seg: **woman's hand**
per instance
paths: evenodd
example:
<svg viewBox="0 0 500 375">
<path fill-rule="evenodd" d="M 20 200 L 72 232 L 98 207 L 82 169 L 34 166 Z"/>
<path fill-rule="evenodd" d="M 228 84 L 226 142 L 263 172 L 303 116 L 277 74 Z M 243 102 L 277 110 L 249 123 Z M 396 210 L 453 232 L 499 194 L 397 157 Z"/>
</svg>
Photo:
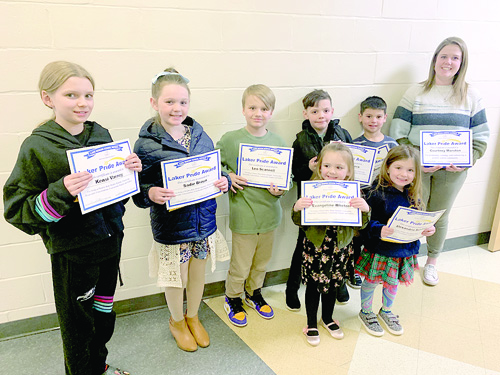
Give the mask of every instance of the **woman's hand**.
<svg viewBox="0 0 500 375">
<path fill-rule="evenodd" d="M 227 192 L 228 190 L 228 184 L 229 184 L 227 179 L 224 175 L 222 178 L 214 182 L 215 187 L 216 187 L 223 192 Z"/>
<path fill-rule="evenodd" d="M 422 167 L 422 172 L 427 173 L 432 173 L 442 168 L 442 166 L 438 165 L 439 166 L 426 167 Z"/>
<path fill-rule="evenodd" d="M 164 204 L 169 200 L 174 197 L 175 197 L 173 190 L 160 187 L 151 187 L 148 192 L 148 196 L 150 200 L 157 204 L 163 205 Z"/>
<path fill-rule="evenodd" d="M 88 185 L 92 179 L 92 174 L 86 171 L 80 172 L 71 174 L 64 177 L 63 182 L 64 185 L 68 191 L 72 196 L 76 196 L 84 190 Z"/>
<path fill-rule="evenodd" d="M 313 202 L 311 198 L 307 197 L 303 197 L 299 199 L 298 199 L 293 208 L 294 211 L 297 212 L 302 210 L 305 208 L 311 207 Z"/>
<path fill-rule="evenodd" d="M 465 170 L 467 168 L 458 167 L 452 164 L 450 164 L 450 165 L 446 167 L 446 171 L 453 172 L 461 172 Z"/>
<path fill-rule="evenodd" d="M 142 163 L 138 156 L 134 153 L 131 153 L 125 160 L 125 166 L 126 168 L 134 171 L 141 172 L 142 170 Z"/>
<path fill-rule="evenodd" d="M 367 203 L 363 198 L 357 197 L 358 198 L 353 198 L 349 201 L 349 205 L 354 208 L 360 209 L 363 212 L 368 212 L 370 209 L 368 204 Z"/>
</svg>

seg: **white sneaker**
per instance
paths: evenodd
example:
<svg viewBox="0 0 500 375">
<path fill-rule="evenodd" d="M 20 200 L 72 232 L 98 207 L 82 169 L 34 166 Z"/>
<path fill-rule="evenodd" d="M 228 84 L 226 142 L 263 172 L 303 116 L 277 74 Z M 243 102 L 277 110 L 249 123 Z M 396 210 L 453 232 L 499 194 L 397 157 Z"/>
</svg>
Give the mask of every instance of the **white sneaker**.
<svg viewBox="0 0 500 375">
<path fill-rule="evenodd" d="M 432 286 L 434 286 L 438 284 L 439 280 L 438 274 L 435 265 L 430 264 L 426 264 L 424 268 L 423 275 L 423 280 L 425 284 Z"/>
</svg>

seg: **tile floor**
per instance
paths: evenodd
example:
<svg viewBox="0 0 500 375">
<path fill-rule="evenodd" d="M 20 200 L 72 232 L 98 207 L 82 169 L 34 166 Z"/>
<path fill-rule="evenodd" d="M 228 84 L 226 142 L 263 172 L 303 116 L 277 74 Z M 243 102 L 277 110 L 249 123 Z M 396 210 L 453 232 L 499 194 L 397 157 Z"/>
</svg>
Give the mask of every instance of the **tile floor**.
<svg viewBox="0 0 500 375">
<path fill-rule="evenodd" d="M 362 375 L 366 374 L 429 375 L 467 374 L 478 375 L 500 375 L 500 252 L 491 253 L 482 245 L 443 253 L 439 260 L 440 282 L 436 287 L 424 286 L 418 273 L 413 285 L 409 287 L 400 286 L 393 311 L 399 315 L 405 330 L 404 335 L 398 337 L 387 333 L 378 339 L 365 332 L 356 316 L 360 307 L 359 290 L 349 289 L 351 300 L 347 305 L 336 306 L 334 317 L 339 320 L 345 333 L 344 340 L 333 340 L 324 329 L 320 328 L 321 342 L 318 347 L 309 347 L 302 333 L 306 318 L 304 308 L 299 312 L 289 312 L 284 305 L 284 284 L 263 289 L 263 295 L 275 310 L 275 318 L 268 321 L 260 318 L 252 309 L 248 309 L 248 327 L 240 328 L 230 325 L 223 309 L 223 297 L 208 299 L 201 307 L 200 316 L 211 336 L 211 346 L 193 353 L 184 353 L 178 349 L 168 330 L 168 310 L 164 308 L 118 317 L 115 333 L 109 345 L 111 363 L 122 366 L 134 375 L 187 374 L 319 374 Z M 63 374 L 59 331 L 48 332 L 0 342 L 0 373 L 11 375 L 32 373 L 56 375 Z M 375 293 L 374 311 L 381 306 L 381 287 Z M 300 289 L 302 303 L 304 287 Z"/>
</svg>

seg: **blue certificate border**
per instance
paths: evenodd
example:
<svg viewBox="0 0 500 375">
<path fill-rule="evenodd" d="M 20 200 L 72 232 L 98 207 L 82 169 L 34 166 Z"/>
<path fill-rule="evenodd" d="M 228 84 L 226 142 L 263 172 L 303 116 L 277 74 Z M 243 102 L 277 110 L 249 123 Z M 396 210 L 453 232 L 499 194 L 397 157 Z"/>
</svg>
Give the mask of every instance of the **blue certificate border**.
<svg viewBox="0 0 500 375">
<path fill-rule="evenodd" d="M 286 190 L 290 190 L 290 179 L 292 160 L 293 153 L 293 149 L 287 147 L 283 147 L 262 145 L 256 145 L 250 144 L 240 143 L 237 170 L 237 175 L 241 175 L 241 164 L 240 157 L 242 154 L 243 148 L 260 148 L 267 149 L 271 151 L 280 150 L 288 153 L 288 167 L 286 179 L 286 185 L 276 185 L 279 189 Z M 247 184 L 254 187 L 268 188 L 270 185 L 256 183 L 248 181 Z"/>
<path fill-rule="evenodd" d="M 431 212 L 421 211 L 409 208 L 408 207 L 398 206 L 398 207 L 395 212 L 392 216 L 387 225 L 387 226 L 391 227 L 390 226 L 394 221 L 398 214 L 402 211 L 407 211 L 410 216 L 413 215 L 418 215 L 419 217 L 426 216 L 426 215 L 434 217 L 435 212 Z M 389 236 L 383 238 L 384 241 L 402 243 L 406 243 L 415 242 L 413 241 L 403 240 L 395 237 L 393 236 Z M 414 211 L 418 211 L 418 213 L 416 212 Z"/>
<path fill-rule="evenodd" d="M 218 179 L 222 178 L 221 177 L 220 150 L 219 149 L 202 154 L 196 155 L 189 157 L 166 161 L 161 162 L 162 175 L 163 177 L 165 188 L 169 189 L 168 184 L 168 179 L 165 178 L 166 174 L 166 166 L 172 164 L 176 164 L 180 162 L 187 164 L 198 160 L 202 157 L 210 158 L 215 155 L 217 160 L 216 165 L 218 169 Z M 165 203 L 168 210 L 182 207 L 205 201 L 212 198 L 215 198 L 223 194 L 222 191 L 219 191 L 209 195 L 203 196 L 199 198 L 188 201 L 179 202 L 175 204 L 171 204 L 169 200 Z"/>
<path fill-rule="evenodd" d="M 368 146 L 364 146 L 356 144 L 350 144 L 346 143 L 345 145 L 351 149 L 358 149 L 365 153 L 368 151 L 373 151 L 373 156 L 370 168 L 370 172 L 368 176 L 368 181 L 357 179 L 356 174 L 354 170 L 355 175 L 354 177 L 356 181 L 358 181 L 363 184 L 366 185 L 371 185 L 373 174 L 374 167 L 376 159 L 378 152 L 378 148 Z M 355 160 L 354 163 L 356 164 Z"/>
<path fill-rule="evenodd" d="M 352 198 L 358 198 L 360 195 L 360 185 L 358 181 L 348 181 L 326 180 L 316 180 L 312 181 L 301 181 L 302 195 L 303 197 L 307 197 L 307 192 L 308 188 L 314 188 L 314 185 L 330 185 L 334 186 L 351 185 L 356 185 L 356 195 Z M 308 221 L 307 216 L 307 209 L 304 209 L 301 214 L 302 214 L 302 225 L 329 225 L 352 226 L 362 226 L 362 215 L 361 210 L 358 209 L 357 217 L 357 221 Z"/>
<path fill-rule="evenodd" d="M 437 164 L 430 164 L 425 162 L 424 158 L 423 147 L 422 148 L 423 142 L 423 135 L 426 133 L 433 134 L 431 133 L 436 133 L 440 134 L 445 133 L 468 133 L 469 151 L 469 158 L 467 163 L 452 163 L 456 166 L 461 167 L 472 167 L 473 163 L 472 140 L 472 130 L 469 129 L 465 130 L 437 130 L 433 131 L 427 130 L 420 130 L 420 154 L 422 166 L 427 167 L 431 167 Z"/>
<path fill-rule="evenodd" d="M 75 162 L 74 155 L 82 153 L 87 153 L 92 150 L 97 153 L 101 150 L 109 149 L 111 146 L 116 147 L 122 146 L 127 148 L 130 154 L 132 153 L 129 140 L 125 140 L 121 141 L 113 142 L 97 146 L 87 147 L 82 149 L 68 150 L 67 153 L 71 170 L 76 172 L 77 170 Z M 87 205 L 84 200 L 81 193 L 78 194 L 78 197 L 82 213 L 83 214 L 93 211 L 99 208 L 107 206 L 117 202 L 137 193 L 140 191 L 138 179 L 138 174 L 134 173 L 135 188 L 128 192 L 119 196 L 101 203 L 92 205 Z"/>
</svg>

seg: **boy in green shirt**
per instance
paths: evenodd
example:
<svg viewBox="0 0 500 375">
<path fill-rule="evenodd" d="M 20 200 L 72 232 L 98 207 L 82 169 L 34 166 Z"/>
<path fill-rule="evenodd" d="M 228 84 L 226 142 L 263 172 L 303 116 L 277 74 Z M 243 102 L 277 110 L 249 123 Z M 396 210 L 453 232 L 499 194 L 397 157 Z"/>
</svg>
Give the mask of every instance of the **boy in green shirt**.
<svg viewBox="0 0 500 375">
<path fill-rule="evenodd" d="M 247 325 L 246 313 L 242 304 L 241 294 L 245 291 L 245 303 L 250 307 L 254 308 L 259 315 L 266 319 L 271 319 L 274 315 L 273 310 L 262 296 L 261 291 L 265 277 L 267 264 L 271 258 L 275 230 L 281 223 L 282 212 L 279 199 L 285 193 L 273 184 L 267 189 L 248 186 L 247 181 L 243 176 L 236 175 L 240 143 L 286 147 L 284 140 L 279 136 L 267 130 L 266 125 L 272 115 L 275 105 L 275 97 L 272 91 L 265 85 L 252 85 L 245 90 L 242 101 L 243 111 L 247 124 L 244 128 L 226 133 L 215 146 L 221 150 L 221 163 L 231 177 L 232 185 L 229 201 L 230 212 L 229 219 L 229 226 L 232 232 L 232 254 L 226 283 L 225 302 L 224 307 L 229 319 L 234 325 L 242 327 Z"/>
</svg>

